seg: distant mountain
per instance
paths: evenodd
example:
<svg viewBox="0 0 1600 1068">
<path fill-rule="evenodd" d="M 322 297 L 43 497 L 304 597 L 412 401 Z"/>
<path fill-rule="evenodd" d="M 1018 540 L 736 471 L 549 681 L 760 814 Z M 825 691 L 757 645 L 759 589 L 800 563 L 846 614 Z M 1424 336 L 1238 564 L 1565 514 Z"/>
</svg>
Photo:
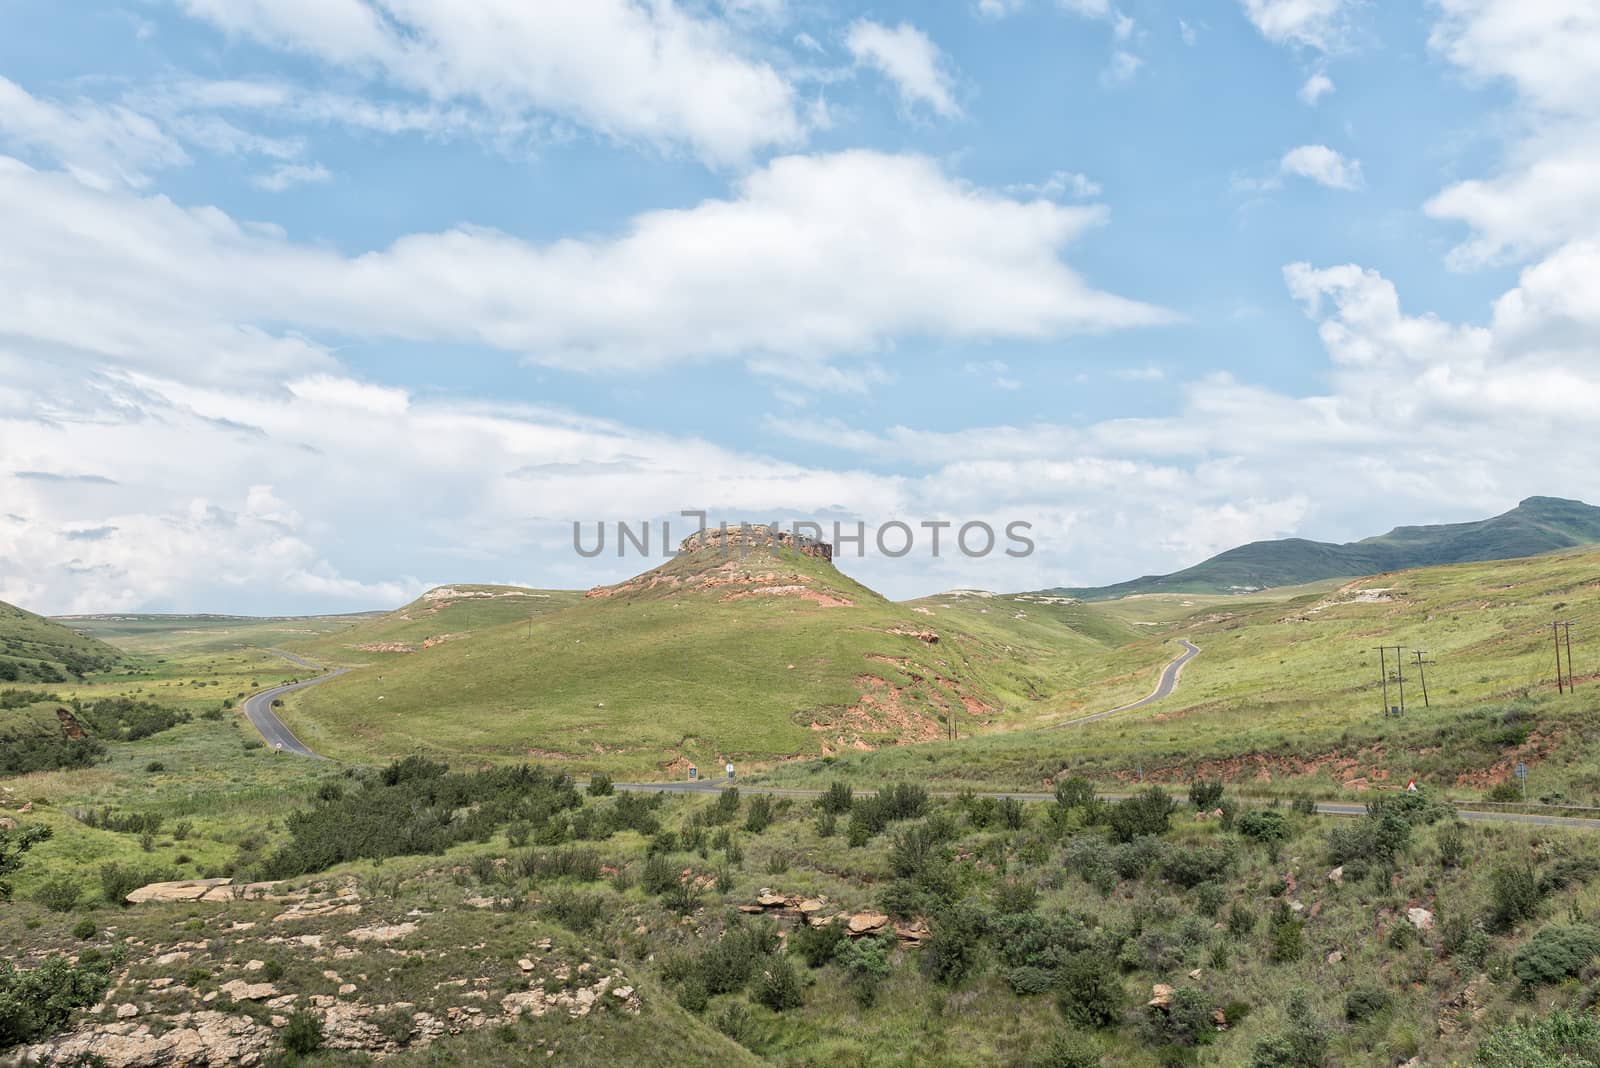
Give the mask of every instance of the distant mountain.
<svg viewBox="0 0 1600 1068">
<path fill-rule="evenodd" d="M 84 636 L 67 627 L 0 601 L 0 688 L 9 683 L 59 683 L 88 672 L 109 669 L 117 664 L 121 655 L 117 650 L 93 638 Z"/>
<path fill-rule="evenodd" d="M 1046 592 L 1091 600 L 1104 600 L 1144 593 L 1237 593 L 1341 577 L 1358 577 L 1407 568 L 1524 557 L 1576 546 L 1600 543 L 1600 509 L 1579 501 L 1547 497 L 1530 497 L 1508 512 L 1486 520 L 1459 524 L 1399 527 L 1383 535 L 1341 545 L 1296 538 L 1256 542 L 1228 550 L 1197 565 L 1171 574 L 1147 576 L 1113 585 L 1090 588 L 1058 588 Z"/>
</svg>

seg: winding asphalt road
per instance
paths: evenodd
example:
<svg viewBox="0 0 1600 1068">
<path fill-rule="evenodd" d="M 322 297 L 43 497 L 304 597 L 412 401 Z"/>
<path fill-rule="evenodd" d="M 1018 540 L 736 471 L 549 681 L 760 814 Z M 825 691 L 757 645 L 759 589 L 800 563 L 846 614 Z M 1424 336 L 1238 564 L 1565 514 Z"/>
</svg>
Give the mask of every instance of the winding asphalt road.
<svg viewBox="0 0 1600 1068">
<path fill-rule="evenodd" d="M 1164 668 L 1154 691 L 1143 699 L 1109 710 L 1048 725 L 1052 728 L 1058 728 L 1079 725 L 1144 707 L 1167 697 L 1174 691 L 1184 666 L 1201 652 L 1200 648 L 1186 639 L 1178 639 L 1186 650 Z"/>
<path fill-rule="evenodd" d="M 314 686 L 346 673 L 348 669 L 338 668 L 314 678 L 267 689 L 246 699 L 243 712 L 268 744 L 279 750 L 314 759 L 326 759 L 302 744 L 272 710 L 272 701 L 285 693 Z M 650 783 L 613 783 L 615 789 L 628 792 L 715 794 L 732 785 L 742 785 L 747 790 L 773 796 L 806 799 L 822 796 L 822 790 L 798 788 L 767 787 L 726 780 L 709 779 L 705 780 Z M 1457 814 L 1463 821 L 1509 823 L 1591 830 L 1600 830 L 1600 818 L 1571 817 L 1466 809 L 1457 809 Z M 1183 666 L 1201 650 L 1184 639 L 1185 653 L 1167 666 L 1155 692 L 1139 702 L 1055 726 L 1084 722 L 1144 706 L 1171 694 Z M 1341 802 L 1317 802 L 1316 809 L 1319 814 L 1344 817 L 1358 817 L 1366 815 L 1365 804 Z M 1054 801 L 1054 793 L 1032 792 L 982 792 L 978 796 L 1037 802 Z M 273 653 L 297 665 L 319 671 L 322 666 L 274 648 Z M 1125 793 L 1100 794 L 1103 800 L 1117 801 L 1128 797 Z M 957 796 L 952 792 L 931 791 L 936 798 Z M 856 791 L 864 795 L 876 793 L 870 787 Z"/>
<path fill-rule="evenodd" d="M 272 709 L 273 701 L 284 694 L 319 684 L 346 673 L 347 669 L 339 668 L 314 678 L 270 688 L 247 698 L 243 707 L 245 716 L 262 736 L 267 745 L 278 751 L 314 759 L 325 759 L 299 741 Z M 274 649 L 268 651 L 299 666 L 314 670 L 322 670 L 321 666 L 289 653 Z"/>
</svg>

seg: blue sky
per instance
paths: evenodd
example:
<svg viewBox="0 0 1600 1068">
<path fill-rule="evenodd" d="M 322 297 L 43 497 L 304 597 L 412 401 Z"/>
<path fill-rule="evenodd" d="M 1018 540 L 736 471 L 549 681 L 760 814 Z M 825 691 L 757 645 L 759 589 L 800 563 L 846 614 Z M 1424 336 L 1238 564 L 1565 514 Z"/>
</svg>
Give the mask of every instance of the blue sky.
<svg viewBox="0 0 1600 1068">
<path fill-rule="evenodd" d="M 576 558 L 570 522 L 658 518 L 701 507 L 716 517 L 1032 522 L 1039 552 L 1024 560 L 870 556 L 845 568 L 897 597 L 963 584 L 1003 589 L 1111 581 L 1176 568 L 1253 537 L 1355 538 L 1402 523 L 1480 518 L 1535 492 L 1600 498 L 1593 432 L 1600 380 L 1593 281 L 1600 213 L 1600 14 L 1578 0 L 1451 0 L 1390 6 L 1339 0 L 990 0 L 860 5 L 791 0 L 594 0 L 580 5 L 499 0 L 160 0 L 72 6 L 15 0 L 0 9 L 0 267 L 0 597 L 41 610 L 325 611 L 392 603 L 436 582 L 479 580 L 580 587 L 629 575 L 647 561 Z M 1560 463 L 1548 460 L 1549 436 L 1584 440 Z"/>
</svg>

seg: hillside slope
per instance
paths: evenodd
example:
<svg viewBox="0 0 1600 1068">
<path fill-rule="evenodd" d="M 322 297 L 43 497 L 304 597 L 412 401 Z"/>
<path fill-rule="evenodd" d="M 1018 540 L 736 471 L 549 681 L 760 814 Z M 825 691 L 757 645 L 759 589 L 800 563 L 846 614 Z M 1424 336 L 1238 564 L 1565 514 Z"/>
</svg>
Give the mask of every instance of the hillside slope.
<svg viewBox="0 0 1600 1068">
<path fill-rule="evenodd" d="M 371 758 L 419 750 L 498 757 L 568 758 L 593 769 L 636 774 L 682 772 L 685 767 L 824 755 L 972 732 L 1030 716 L 1060 688 L 1060 660 L 1088 646 L 1102 653 L 1111 643 L 1140 636 L 1117 623 L 1098 636 L 1078 637 L 1063 624 L 1055 641 L 975 627 L 937 606 L 896 604 L 845 576 L 828 560 L 785 545 L 757 544 L 725 553 L 709 541 L 690 541 L 683 554 L 623 584 L 591 590 L 571 607 L 477 632 L 472 641 L 447 641 L 375 663 L 291 699 L 286 715 L 299 736 L 321 752 Z M 1038 657 L 1019 655 L 1024 644 Z"/>
<path fill-rule="evenodd" d="M 522 587 L 486 585 L 453 585 L 431 589 L 412 602 L 393 611 L 359 619 L 346 628 L 322 632 L 313 637 L 287 641 L 282 648 L 328 663 L 363 663 L 421 651 L 446 642 L 457 641 L 479 632 L 532 619 L 569 607 L 583 598 L 577 591 L 527 589 Z"/>
<path fill-rule="evenodd" d="M 0 685 L 14 682 L 29 683 L 33 682 L 56 683 L 94 671 L 106 670 L 116 665 L 121 656 L 115 649 L 93 638 L 84 636 L 65 626 L 0 601 Z"/>
<path fill-rule="evenodd" d="M 1326 579 L 1368 576 L 1401 569 L 1526 557 L 1561 549 L 1600 543 L 1600 509 L 1575 500 L 1532 496 L 1510 511 L 1490 519 L 1460 524 L 1399 527 L 1383 535 L 1341 545 L 1296 538 L 1257 542 L 1231 549 L 1192 567 L 1167 575 L 1152 575 L 1104 587 L 1054 589 L 1048 592 L 1090 600 L 1103 600 L 1144 593 L 1241 593 Z"/>
</svg>

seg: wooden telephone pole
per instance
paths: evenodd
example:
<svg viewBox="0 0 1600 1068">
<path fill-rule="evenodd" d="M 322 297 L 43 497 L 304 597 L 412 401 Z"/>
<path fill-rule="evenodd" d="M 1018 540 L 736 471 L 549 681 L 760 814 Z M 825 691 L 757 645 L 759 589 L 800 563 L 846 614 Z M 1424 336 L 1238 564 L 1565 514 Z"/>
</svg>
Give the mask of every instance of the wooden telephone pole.
<svg viewBox="0 0 1600 1068">
<path fill-rule="evenodd" d="M 1573 674 L 1570 631 L 1573 624 L 1569 622 L 1555 622 L 1551 624 L 1555 646 L 1557 674 L 1558 692 L 1564 693 L 1570 690 L 1575 691 L 1575 682 Z M 1563 678 L 1562 663 L 1563 639 L 1565 639 L 1566 664 L 1565 675 Z"/>
<path fill-rule="evenodd" d="M 1380 657 L 1380 670 L 1383 698 L 1383 712 L 1386 718 L 1392 714 L 1404 714 L 1404 680 L 1402 646 L 1377 646 Z M 1396 675 L 1399 686 L 1399 704 L 1397 709 L 1392 709 L 1389 703 L 1388 686 L 1390 678 L 1386 660 L 1389 649 L 1396 653 Z"/>
<path fill-rule="evenodd" d="M 1421 650 L 1413 650 L 1417 665 L 1425 703 L 1425 708 L 1431 708 L 1426 683 L 1425 666 L 1438 663 L 1424 659 L 1425 651 Z"/>
</svg>

